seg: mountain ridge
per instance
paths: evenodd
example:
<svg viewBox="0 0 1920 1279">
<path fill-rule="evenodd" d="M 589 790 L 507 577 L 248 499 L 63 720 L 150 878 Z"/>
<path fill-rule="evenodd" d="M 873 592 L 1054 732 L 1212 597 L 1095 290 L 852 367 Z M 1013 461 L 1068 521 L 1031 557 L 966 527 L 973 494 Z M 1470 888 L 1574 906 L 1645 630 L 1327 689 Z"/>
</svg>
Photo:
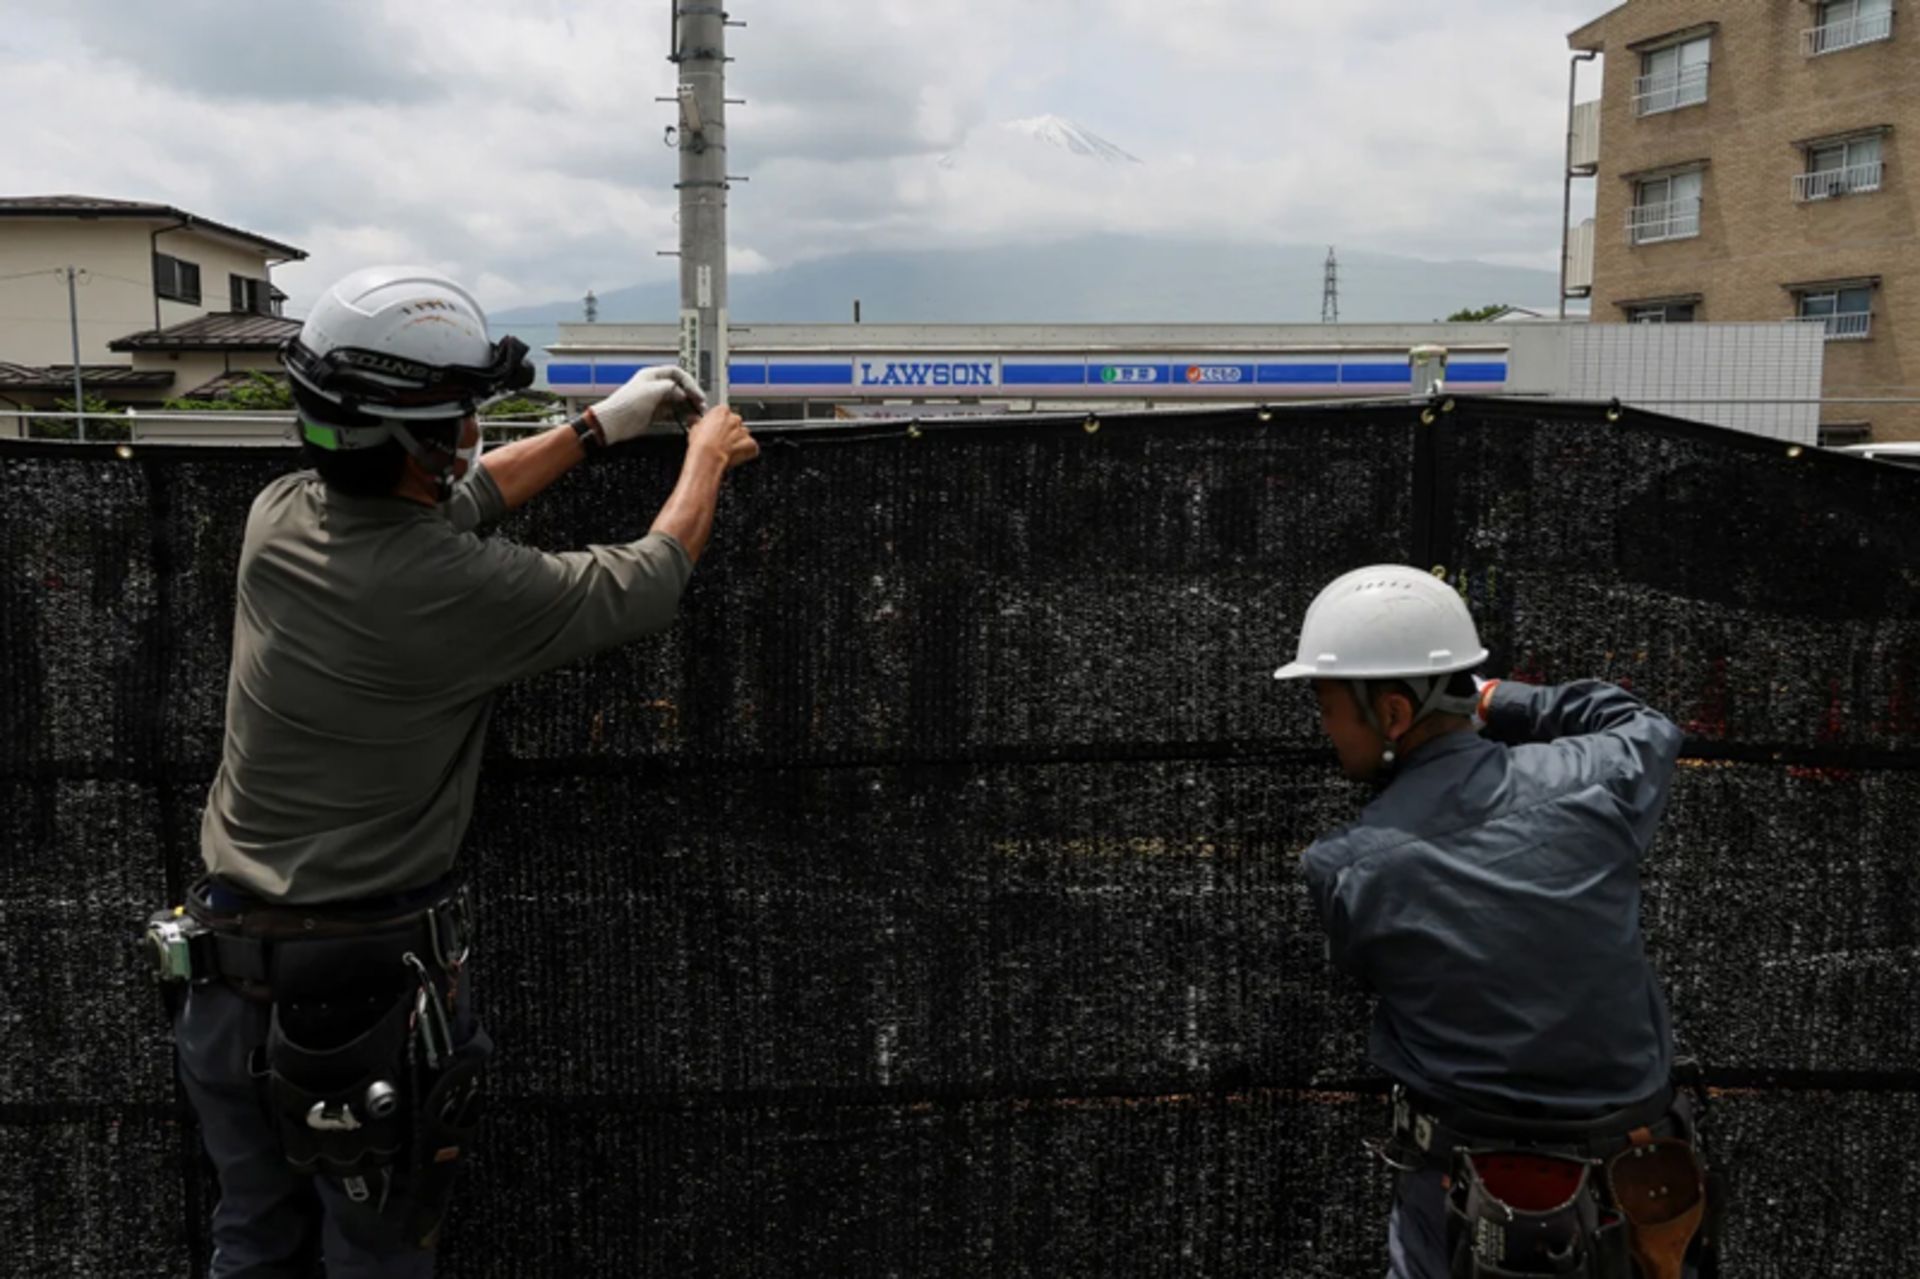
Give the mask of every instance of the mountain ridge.
<svg viewBox="0 0 1920 1279">
<path fill-rule="evenodd" d="M 1326 246 L 1237 244 L 1102 234 L 1031 245 L 915 250 L 865 250 L 807 260 L 769 271 L 731 275 L 729 317 L 735 323 L 813 323 L 850 321 L 855 298 L 867 323 L 1294 323 L 1319 321 Z M 1341 255 L 1340 319 L 1349 322 L 1423 322 L 1440 319 L 1457 309 L 1499 302 L 1550 309 L 1559 284 L 1555 271 L 1465 261 L 1433 262 L 1410 257 L 1357 251 Z M 597 292 L 601 322 L 672 323 L 679 313 L 678 281 L 668 279 Z M 570 300 L 501 310 L 493 317 L 497 326 L 551 325 L 582 320 L 580 301 Z"/>
</svg>

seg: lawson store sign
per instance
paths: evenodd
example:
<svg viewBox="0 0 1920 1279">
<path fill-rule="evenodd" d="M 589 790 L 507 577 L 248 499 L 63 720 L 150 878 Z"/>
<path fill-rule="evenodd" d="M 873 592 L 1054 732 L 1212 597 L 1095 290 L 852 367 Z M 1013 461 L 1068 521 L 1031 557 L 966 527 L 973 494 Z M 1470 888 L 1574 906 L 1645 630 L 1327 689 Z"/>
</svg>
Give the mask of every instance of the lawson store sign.
<svg viewBox="0 0 1920 1279">
<path fill-rule="evenodd" d="M 1291 353 L 1173 356 L 1163 354 L 1070 356 L 1045 354 L 736 356 L 728 362 L 732 398 L 739 400 L 834 399 L 1206 399 L 1255 400 L 1302 396 L 1394 394 L 1412 386 L 1406 355 L 1384 351 L 1364 353 Z M 554 361 L 545 370 L 550 390 L 565 395 L 600 395 L 621 384 L 640 368 L 673 359 L 665 352 L 600 357 L 585 363 Z M 1505 352 L 1457 357 L 1448 365 L 1447 387 L 1462 392 L 1496 393 L 1506 388 L 1510 366 Z"/>
</svg>

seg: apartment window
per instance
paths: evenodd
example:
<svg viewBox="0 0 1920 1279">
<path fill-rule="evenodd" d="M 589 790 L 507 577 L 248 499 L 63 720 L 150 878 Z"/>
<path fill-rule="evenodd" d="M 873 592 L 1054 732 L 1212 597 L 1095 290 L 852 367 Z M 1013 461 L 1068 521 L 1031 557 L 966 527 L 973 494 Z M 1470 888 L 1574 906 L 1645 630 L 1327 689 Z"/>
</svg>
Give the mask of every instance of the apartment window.
<svg viewBox="0 0 1920 1279">
<path fill-rule="evenodd" d="M 1627 305 L 1625 309 L 1628 322 L 1639 324 L 1692 323 L 1696 320 L 1697 303 L 1689 301 L 1675 301 Z"/>
<path fill-rule="evenodd" d="M 1638 245 L 1697 236 L 1700 231 L 1702 171 L 1696 169 L 1659 177 L 1641 179 L 1636 182 L 1634 204 L 1629 213 L 1628 227 L 1630 243 Z"/>
<path fill-rule="evenodd" d="M 156 292 L 160 297 L 198 306 L 201 302 L 200 268 L 196 264 L 156 252 L 154 256 L 154 276 Z"/>
<path fill-rule="evenodd" d="M 268 281 L 230 274 L 230 307 L 231 311 L 263 315 L 274 315 L 274 290 Z"/>
<path fill-rule="evenodd" d="M 1796 290 L 1797 312 L 1800 319 L 1824 323 L 1827 340 L 1860 340 L 1870 337 L 1873 286 L 1869 284 L 1838 286 L 1814 286 Z"/>
<path fill-rule="evenodd" d="M 1802 33 L 1803 54 L 1812 57 L 1890 38 L 1893 19 L 1893 0 L 1830 0 L 1818 5 L 1818 24 Z"/>
<path fill-rule="evenodd" d="M 1806 171 L 1795 178 L 1794 197 L 1800 201 L 1824 200 L 1850 194 L 1871 192 L 1880 189 L 1883 170 L 1881 138 L 1877 135 L 1811 144 L 1806 147 Z"/>
<path fill-rule="evenodd" d="M 1711 37 L 1700 36 L 1643 52 L 1641 56 L 1641 74 L 1636 81 L 1633 102 L 1635 115 L 1642 116 L 1667 112 L 1707 101 Z"/>
</svg>

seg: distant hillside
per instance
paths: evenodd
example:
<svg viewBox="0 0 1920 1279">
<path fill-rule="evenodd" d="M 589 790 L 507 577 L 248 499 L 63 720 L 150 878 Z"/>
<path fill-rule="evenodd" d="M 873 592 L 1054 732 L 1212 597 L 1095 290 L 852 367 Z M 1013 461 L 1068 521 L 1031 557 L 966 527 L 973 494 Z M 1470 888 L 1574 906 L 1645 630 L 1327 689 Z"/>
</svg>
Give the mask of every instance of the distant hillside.
<svg viewBox="0 0 1920 1279">
<path fill-rule="evenodd" d="M 849 321 L 855 297 L 862 301 L 862 319 L 874 323 L 1310 322 L 1319 320 L 1325 247 L 1238 245 L 1097 235 L 1048 245 L 912 252 L 861 252 L 803 262 L 781 269 L 731 277 L 730 317 L 736 322 L 795 323 Z M 1503 302 L 1549 309 L 1557 292 L 1557 275 L 1551 271 L 1462 262 L 1436 262 L 1357 252 L 1340 254 L 1340 318 L 1347 322 L 1421 322 L 1439 319 L 1463 307 Z M 678 311 L 677 281 L 600 291 L 602 322 L 672 322 Z M 578 299 L 502 312 L 494 320 L 532 340 L 553 341 L 552 326 L 582 319 Z"/>
</svg>

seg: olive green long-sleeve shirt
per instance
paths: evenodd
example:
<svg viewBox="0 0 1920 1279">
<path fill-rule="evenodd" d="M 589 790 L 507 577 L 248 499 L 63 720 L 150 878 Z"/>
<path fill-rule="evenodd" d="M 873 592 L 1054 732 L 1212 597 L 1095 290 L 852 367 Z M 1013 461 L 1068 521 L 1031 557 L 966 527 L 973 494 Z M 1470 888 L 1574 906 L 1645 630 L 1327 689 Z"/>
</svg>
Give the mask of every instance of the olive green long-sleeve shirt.
<svg viewBox="0 0 1920 1279">
<path fill-rule="evenodd" d="M 551 555 L 473 532 L 506 512 L 501 493 L 484 467 L 440 509 L 396 498 L 357 498 L 329 489 L 312 471 L 292 474 L 269 483 L 252 504 L 241 554 L 223 756 L 202 821 L 202 855 L 208 869 L 236 886 L 279 902 L 318 903 L 387 895 L 430 883 L 450 871 L 472 813 L 493 692 L 503 684 L 670 626 L 693 566 L 681 544 L 657 533 L 628 544 Z"/>
</svg>

